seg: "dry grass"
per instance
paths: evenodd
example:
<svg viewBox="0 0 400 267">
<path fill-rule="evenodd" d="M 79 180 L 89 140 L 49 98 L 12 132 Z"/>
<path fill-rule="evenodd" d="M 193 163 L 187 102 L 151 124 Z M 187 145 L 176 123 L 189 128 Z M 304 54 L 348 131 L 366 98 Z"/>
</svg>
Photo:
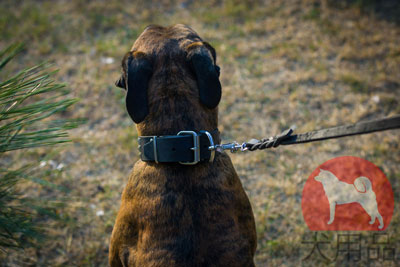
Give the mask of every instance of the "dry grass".
<svg viewBox="0 0 400 267">
<path fill-rule="evenodd" d="M 120 195 L 134 162 L 138 160 L 136 131 L 124 108 L 124 92 L 113 86 L 119 74 L 121 58 L 147 24 L 163 24 L 184 23 L 190 25 L 216 48 L 221 71 L 223 97 L 220 107 L 220 129 L 224 141 L 241 141 L 273 135 L 294 124 L 298 132 L 392 115 L 400 113 L 400 29 L 398 25 L 362 8 L 357 4 L 338 9 L 325 1 L 298 0 L 252 1 L 210 1 L 206 3 L 191 1 L 158 1 L 143 3 L 134 3 L 119 1 L 60 1 L 1 1 L 0 6 L 0 48 L 16 41 L 25 41 L 27 49 L 14 67 L 18 69 L 38 63 L 45 59 L 55 63 L 60 70 L 57 79 L 68 83 L 73 90 L 73 96 L 82 99 L 65 117 L 88 117 L 88 123 L 70 133 L 75 141 L 72 145 L 54 150 L 53 167 L 62 162 L 65 167 L 58 171 L 57 182 L 69 189 L 67 207 L 63 211 L 63 220 L 48 226 L 50 238 L 39 250 L 33 249 L 0 255 L 3 266 L 20 266 L 24 261 L 39 266 L 106 266 L 109 239 L 119 204 Z M 301 214 L 301 193 L 308 175 L 323 162 L 337 156 L 350 155 L 365 158 L 381 168 L 392 184 L 397 205 L 400 199 L 400 155 L 398 130 L 304 145 L 285 147 L 266 151 L 232 155 L 232 160 L 250 198 L 256 218 L 258 235 L 257 266 L 264 266 L 268 263 L 273 266 L 322 265 L 322 261 L 315 257 L 306 262 L 300 262 L 310 248 L 301 244 L 304 233 L 309 233 Z M 400 215 L 397 208 L 387 232 L 394 237 L 398 258 L 400 246 Z M 41 159 L 51 152 L 41 149 L 14 156 L 14 159 Z M 28 189 L 27 194 L 48 195 L 48 190 Z"/>
</svg>

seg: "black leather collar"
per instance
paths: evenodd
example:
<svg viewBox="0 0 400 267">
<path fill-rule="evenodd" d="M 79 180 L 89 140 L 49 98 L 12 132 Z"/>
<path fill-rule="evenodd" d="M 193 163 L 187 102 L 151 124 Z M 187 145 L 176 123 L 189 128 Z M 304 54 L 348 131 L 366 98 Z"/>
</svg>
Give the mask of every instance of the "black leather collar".
<svg viewBox="0 0 400 267">
<path fill-rule="evenodd" d="M 168 162 L 179 162 L 179 163 L 192 165 L 204 161 L 213 161 L 215 151 L 209 149 L 209 147 L 219 143 L 219 132 L 217 128 L 216 130 L 210 132 L 204 131 L 197 132 L 191 131 L 180 131 L 177 135 L 157 136 L 140 136 L 138 140 L 141 160 L 149 162 L 165 163 Z"/>
</svg>

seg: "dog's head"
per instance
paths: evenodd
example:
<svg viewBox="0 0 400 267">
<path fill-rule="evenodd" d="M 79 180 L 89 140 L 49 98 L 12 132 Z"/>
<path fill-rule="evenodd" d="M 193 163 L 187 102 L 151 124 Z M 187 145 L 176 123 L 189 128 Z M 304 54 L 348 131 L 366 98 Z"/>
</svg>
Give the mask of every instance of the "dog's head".
<svg viewBox="0 0 400 267">
<path fill-rule="evenodd" d="M 160 128 L 175 130 L 202 130 L 195 128 L 217 127 L 217 106 L 221 97 L 221 85 L 219 79 L 219 68 L 216 64 L 216 52 L 208 43 L 203 41 L 194 30 L 187 26 L 179 24 L 169 27 L 163 27 L 155 25 L 148 26 L 138 38 L 131 49 L 124 57 L 122 63 L 123 72 L 121 78 L 117 81 L 116 85 L 127 90 L 126 105 L 129 115 L 137 125 L 139 132 L 151 134 L 177 134 L 162 132 Z"/>
<path fill-rule="evenodd" d="M 337 177 L 332 173 L 331 172 L 326 170 L 320 169 L 320 173 L 316 176 L 313 178 L 317 181 L 322 183 L 323 184 L 328 184 L 333 183 L 337 181 L 338 181 Z"/>
</svg>

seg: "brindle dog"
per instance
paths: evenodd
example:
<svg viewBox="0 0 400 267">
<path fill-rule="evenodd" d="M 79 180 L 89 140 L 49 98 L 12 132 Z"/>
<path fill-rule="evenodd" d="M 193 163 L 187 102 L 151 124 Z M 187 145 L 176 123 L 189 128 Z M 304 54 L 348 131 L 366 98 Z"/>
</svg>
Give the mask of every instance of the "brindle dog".
<svg viewBox="0 0 400 267">
<path fill-rule="evenodd" d="M 111 266 L 254 266 L 253 258 L 256 248 L 256 237 L 255 224 L 251 206 L 229 157 L 224 153 L 217 152 L 213 162 L 202 162 L 190 166 L 177 163 L 160 163 L 137 161 L 122 195 L 122 201 L 110 241 L 109 261 Z M 124 73 L 116 84 L 127 89 L 126 101 L 128 113 L 137 124 L 137 128 L 139 136 L 174 135 L 183 130 L 199 131 L 204 130 L 211 131 L 217 128 L 218 120 L 218 105 L 221 95 L 221 89 L 215 51 L 210 45 L 202 40 L 194 30 L 187 26 L 178 24 L 168 28 L 152 25 L 147 27 L 124 58 L 122 64 Z"/>
</svg>

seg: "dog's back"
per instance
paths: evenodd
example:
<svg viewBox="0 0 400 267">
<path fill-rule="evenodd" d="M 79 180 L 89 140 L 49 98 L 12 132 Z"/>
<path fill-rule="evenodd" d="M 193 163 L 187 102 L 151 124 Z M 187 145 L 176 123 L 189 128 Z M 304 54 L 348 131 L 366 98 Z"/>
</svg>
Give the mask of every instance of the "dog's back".
<svg viewBox="0 0 400 267">
<path fill-rule="evenodd" d="M 122 197 L 122 202 L 113 234 L 111 252 L 114 262 L 124 261 L 136 266 L 251 266 L 256 244 L 254 225 L 251 207 L 228 157 L 220 154 L 210 168 L 204 165 L 193 166 L 173 166 L 161 165 L 156 167 L 143 162 L 137 162 Z"/>
<path fill-rule="evenodd" d="M 178 163 L 162 164 L 140 161 L 136 163 L 123 193 L 121 205 L 110 242 L 110 265 L 115 266 L 254 266 L 253 258 L 256 247 L 256 236 L 254 218 L 250 204 L 229 157 L 224 153 L 217 153 L 214 162 L 203 162 L 193 166 L 182 165 Z M 136 126 L 140 135 L 158 135 L 175 134 L 182 130 L 212 130 L 217 128 L 217 108 L 208 108 L 200 102 L 196 77 L 185 59 L 191 48 L 200 45 L 207 46 L 193 30 L 183 25 L 177 25 L 169 28 L 154 26 L 147 29 L 135 43 L 133 50 L 139 50 L 152 60 L 153 70 L 148 89 L 148 115 Z M 211 56 L 215 59 L 215 54 L 211 47 L 207 47 Z"/>
</svg>

